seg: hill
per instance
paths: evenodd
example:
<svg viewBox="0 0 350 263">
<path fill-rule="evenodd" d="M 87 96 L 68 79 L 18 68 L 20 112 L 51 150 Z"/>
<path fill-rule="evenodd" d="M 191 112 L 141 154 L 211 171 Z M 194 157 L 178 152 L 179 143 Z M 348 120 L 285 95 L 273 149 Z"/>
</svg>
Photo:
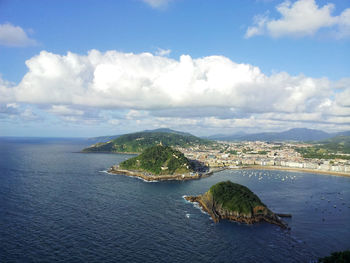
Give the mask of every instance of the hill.
<svg viewBox="0 0 350 263">
<path fill-rule="evenodd" d="M 320 145 L 321 143 L 323 147 L 330 151 L 337 152 L 345 153 L 350 154 L 350 135 L 347 136 L 341 135 L 334 137 L 320 142 Z"/>
<path fill-rule="evenodd" d="M 102 143 L 110 141 L 117 138 L 121 136 L 122 135 L 106 135 L 108 136 L 104 136 L 94 137 L 86 139 L 90 144 Z"/>
<path fill-rule="evenodd" d="M 223 134 L 217 137 L 208 137 L 211 139 L 223 140 L 232 141 L 318 141 L 327 139 L 335 136 L 339 134 L 333 134 L 325 132 L 320 130 L 303 128 L 295 128 L 286 131 L 280 132 L 270 132 L 251 134 L 242 135 L 236 134 L 223 136 Z"/>
<path fill-rule="evenodd" d="M 123 135 L 124 134 L 120 134 L 118 135 L 110 135 L 102 136 L 87 138 L 86 140 L 92 144 L 101 143 L 107 142 L 115 139 Z M 175 134 L 186 135 L 192 135 L 189 133 L 173 130 L 168 128 L 158 128 L 160 129 L 149 130 L 145 130 L 140 132 L 151 132 L 149 133 L 156 132 L 171 133 Z"/>
<path fill-rule="evenodd" d="M 142 131 L 145 132 L 156 132 L 169 133 L 182 135 L 187 136 L 193 136 L 192 134 L 185 132 L 177 131 L 172 129 L 166 128 L 157 128 L 159 129 L 147 130 Z"/>
<path fill-rule="evenodd" d="M 287 228 L 287 226 L 284 222 L 280 220 L 278 216 L 268 209 L 265 204 L 263 204 L 257 195 L 256 195 L 245 186 L 234 183 L 230 181 L 220 182 L 212 186 L 205 194 L 197 196 L 190 196 L 184 197 L 189 201 L 194 202 L 198 202 L 203 209 L 210 214 L 214 221 L 217 222 L 223 219 L 227 219 L 239 222 L 243 222 L 249 224 L 258 223 L 256 222 L 265 221 L 277 225 L 283 228 Z"/>
<path fill-rule="evenodd" d="M 83 149 L 83 152 L 118 152 L 139 153 L 149 147 L 157 145 L 161 143 L 166 146 L 187 147 L 197 145 L 208 145 L 212 144 L 212 141 L 207 140 L 199 138 L 190 134 L 182 134 L 170 132 L 144 131 L 135 133 L 122 135 L 117 138 L 107 142 L 101 143 L 97 143 L 87 148 Z"/>
<path fill-rule="evenodd" d="M 317 142 L 311 147 L 297 148 L 296 150 L 305 158 L 328 159 L 343 159 L 350 160 L 350 136 L 339 135 L 329 139 Z"/>
<path fill-rule="evenodd" d="M 168 175 L 188 173 L 193 171 L 190 161 L 184 156 L 184 154 L 168 146 L 157 145 L 146 149 L 138 156 L 129 159 L 119 164 L 120 169 L 134 170 L 138 171 L 147 172 L 157 175 Z"/>
</svg>

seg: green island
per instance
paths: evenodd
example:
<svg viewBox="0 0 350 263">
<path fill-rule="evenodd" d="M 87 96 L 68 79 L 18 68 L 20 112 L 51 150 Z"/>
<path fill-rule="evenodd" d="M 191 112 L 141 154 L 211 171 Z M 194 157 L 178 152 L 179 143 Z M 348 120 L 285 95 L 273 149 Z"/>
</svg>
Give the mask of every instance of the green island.
<svg viewBox="0 0 350 263">
<path fill-rule="evenodd" d="M 92 145 L 84 149 L 83 148 L 83 152 L 102 152 L 125 153 L 140 153 L 151 146 L 155 146 L 161 143 L 164 145 L 175 147 L 188 147 L 198 145 L 210 145 L 214 143 L 209 140 L 199 138 L 190 134 L 185 133 L 181 133 L 174 131 L 170 130 L 170 132 L 147 131 L 128 134 L 123 135 L 107 142 L 100 142 Z"/>
<path fill-rule="evenodd" d="M 138 177 L 148 181 L 161 180 L 181 180 L 198 179 L 203 176 L 210 175 L 208 168 L 197 161 L 191 160 L 185 157 L 183 153 L 169 146 L 157 145 L 145 149 L 140 155 L 131 158 L 120 163 L 119 166 L 115 165 L 110 168 L 109 172 L 117 174 L 123 174 Z"/>
<path fill-rule="evenodd" d="M 225 219 L 242 223 L 251 224 L 264 221 L 273 224 L 280 226 L 282 228 L 288 228 L 287 224 L 280 219 L 280 217 L 290 217 L 290 214 L 276 214 L 269 210 L 266 205 L 262 203 L 258 196 L 246 187 L 229 181 L 220 182 L 212 186 L 207 192 L 202 195 L 196 196 L 185 196 L 185 199 L 191 202 L 197 202 L 205 212 L 206 211 L 215 222 Z"/>
<path fill-rule="evenodd" d="M 136 170 L 142 171 L 149 172 L 156 175 L 166 174 L 185 173 L 192 172 L 191 164 L 189 160 L 184 156 L 184 154 L 168 146 L 163 146 L 159 145 L 145 149 L 139 156 L 131 158 L 120 163 L 119 167 L 123 169 Z"/>
</svg>

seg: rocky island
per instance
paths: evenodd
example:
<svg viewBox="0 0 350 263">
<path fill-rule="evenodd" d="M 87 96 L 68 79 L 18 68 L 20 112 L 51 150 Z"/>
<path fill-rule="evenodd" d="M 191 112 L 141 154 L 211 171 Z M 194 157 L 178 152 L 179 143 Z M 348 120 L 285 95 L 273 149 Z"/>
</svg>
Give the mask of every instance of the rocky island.
<svg viewBox="0 0 350 263">
<path fill-rule="evenodd" d="M 108 172 L 118 174 L 122 174 L 141 178 L 147 181 L 174 180 L 183 180 L 198 179 L 204 176 L 210 175 L 208 168 L 202 165 L 197 161 L 192 161 L 185 157 L 183 153 L 168 146 L 164 146 L 160 144 L 160 145 L 153 146 L 146 149 L 139 155 L 129 159 L 117 165 L 111 167 Z"/>
<path fill-rule="evenodd" d="M 281 220 L 279 216 L 291 216 L 289 215 L 275 214 L 264 205 L 257 195 L 256 195 L 245 186 L 234 183 L 230 181 L 220 182 L 212 186 L 205 194 L 197 196 L 184 196 L 185 199 L 191 202 L 197 202 L 205 212 L 206 211 L 216 223 L 222 219 L 226 219 L 247 224 L 251 224 L 264 221 L 273 224 L 280 226 L 282 228 L 288 228 L 287 224 Z"/>
</svg>

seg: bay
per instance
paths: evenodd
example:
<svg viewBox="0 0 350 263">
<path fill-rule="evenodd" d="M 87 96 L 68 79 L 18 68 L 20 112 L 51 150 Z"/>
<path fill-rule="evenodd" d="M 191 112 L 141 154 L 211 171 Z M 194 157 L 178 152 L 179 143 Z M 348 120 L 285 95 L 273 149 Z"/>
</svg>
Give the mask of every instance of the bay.
<svg viewBox="0 0 350 263">
<path fill-rule="evenodd" d="M 141 262 L 309 262 L 335 251 L 350 249 L 350 178 L 297 172 L 248 170 L 227 170 L 201 180 L 181 182 L 166 182 L 148 183 L 138 179 L 125 176 L 105 173 L 107 168 L 126 159 L 131 155 L 113 154 L 78 153 L 87 144 L 85 140 L 71 139 L 38 139 L 27 138 L 17 139 L 1 138 L 0 146 L 0 262 Z M 255 192 L 272 211 L 282 213 L 291 213 L 293 217 L 286 220 L 292 230 L 287 231 L 266 223 L 257 224 L 252 226 L 224 221 L 215 224 L 208 216 L 192 204 L 185 201 L 182 196 L 205 193 L 212 185 L 223 180 L 228 180 L 245 185 Z"/>
</svg>

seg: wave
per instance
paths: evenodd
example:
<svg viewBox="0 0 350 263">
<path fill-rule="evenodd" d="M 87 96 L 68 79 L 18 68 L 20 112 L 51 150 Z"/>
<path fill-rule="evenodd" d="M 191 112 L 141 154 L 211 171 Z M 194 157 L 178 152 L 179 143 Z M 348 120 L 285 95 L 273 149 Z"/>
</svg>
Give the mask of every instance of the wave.
<svg viewBox="0 0 350 263">
<path fill-rule="evenodd" d="M 185 199 L 186 196 L 187 198 L 187 195 L 183 195 L 182 197 L 185 201 L 187 203 L 191 203 L 194 207 L 198 209 L 204 214 L 209 215 L 208 213 L 201 208 L 198 202 L 192 202 Z"/>
</svg>

